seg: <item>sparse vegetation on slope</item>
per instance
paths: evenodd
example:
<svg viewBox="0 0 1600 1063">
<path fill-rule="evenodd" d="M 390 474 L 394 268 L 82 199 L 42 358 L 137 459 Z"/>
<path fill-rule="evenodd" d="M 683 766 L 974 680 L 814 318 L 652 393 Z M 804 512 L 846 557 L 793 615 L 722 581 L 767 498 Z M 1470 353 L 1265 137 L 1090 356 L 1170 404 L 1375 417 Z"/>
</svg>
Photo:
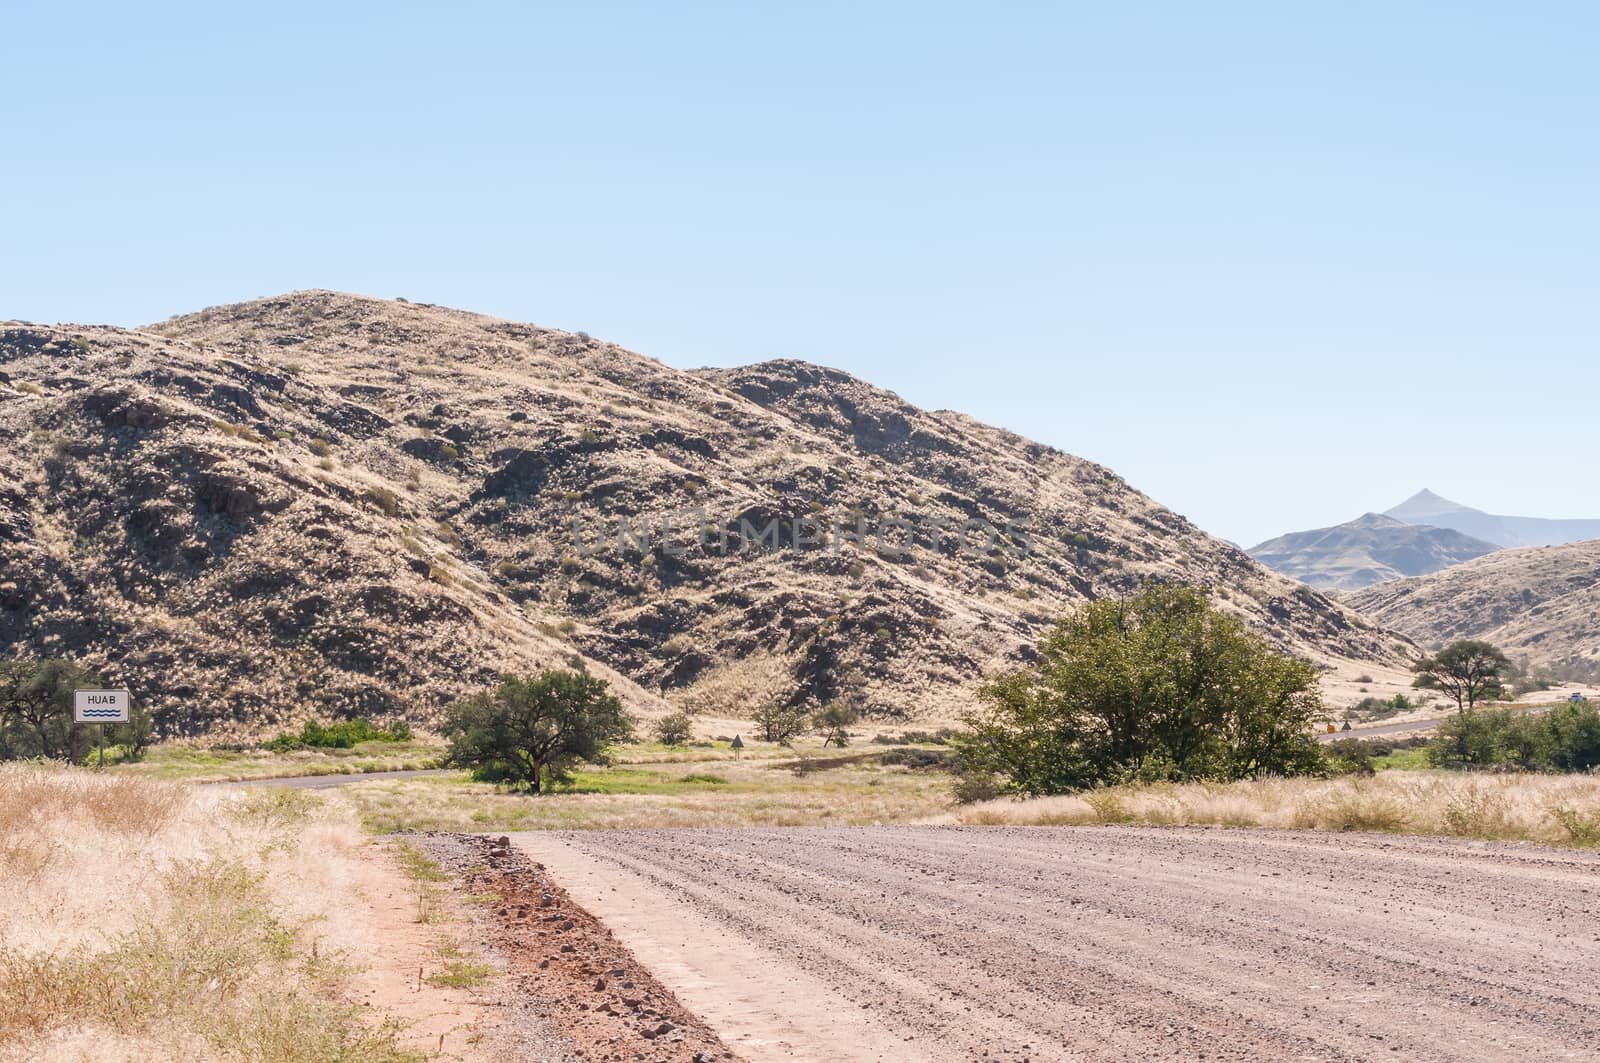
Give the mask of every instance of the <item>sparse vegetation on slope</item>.
<svg viewBox="0 0 1600 1063">
<path fill-rule="evenodd" d="M 419 304 L 307 292 L 191 314 L 142 331 L 12 325 L 0 330 L 0 363 L 13 378 L 40 381 L 37 394 L 0 389 L 0 639 L 37 654 L 67 651 L 144 697 L 164 734 L 293 728 L 308 716 L 436 723 L 444 706 L 506 672 L 582 667 L 608 680 L 630 709 L 651 719 L 678 705 L 743 716 L 766 700 L 811 710 L 838 701 L 873 717 L 953 719 L 989 670 L 1018 665 L 1053 616 L 1095 597 L 1128 593 L 1151 577 L 1203 584 L 1273 643 L 1321 663 L 1401 665 L 1395 638 L 1209 537 L 1103 468 L 949 412 L 925 412 L 843 373 L 791 361 L 689 374 L 591 338 Z M 662 529 L 695 509 L 767 545 L 757 549 L 670 549 Z M 789 535 L 800 518 L 868 534 L 835 550 Z M 980 528 L 1024 528 L 1033 552 L 991 548 L 985 533 L 957 533 L 971 520 Z M 908 552 L 881 547 L 871 529 L 903 517 L 919 537 Z"/>
<path fill-rule="evenodd" d="M 1349 596 L 1350 603 L 1362 612 L 1430 647 L 1461 639 L 1480 639 L 1496 644 L 1534 673 L 1545 671 L 1554 679 L 1593 678 L 1600 674 L 1600 631 L 1593 619 L 1600 614 L 1600 539 L 1566 545 L 1503 550 L 1429 576 L 1378 584 Z"/>
</svg>

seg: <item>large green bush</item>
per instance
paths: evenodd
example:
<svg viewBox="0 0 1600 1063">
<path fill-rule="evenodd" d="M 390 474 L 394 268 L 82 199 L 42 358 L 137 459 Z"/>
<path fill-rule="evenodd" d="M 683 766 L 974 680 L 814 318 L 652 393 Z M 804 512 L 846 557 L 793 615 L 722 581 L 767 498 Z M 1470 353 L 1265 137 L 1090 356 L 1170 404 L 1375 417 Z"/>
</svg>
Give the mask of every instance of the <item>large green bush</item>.
<svg viewBox="0 0 1600 1063">
<path fill-rule="evenodd" d="M 447 710 L 445 732 L 451 743 L 446 763 L 472 769 L 480 779 L 528 785 L 535 793 L 569 777 L 568 767 L 579 761 L 602 762 L 610 745 L 632 736 L 633 727 L 618 698 L 610 693 L 605 681 L 580 672 L 549 670 L 529 676 L 504 675 L 496 688 L 458 702 Z"/>
<path fill-rule="evenodd" d="M 1065 792 L 1121 781 L 1238 779 L 1267 773 L 1289 775 L 1320 771 L 1324 762 L 1311 730 L 1324 715 L 1314 666 L 1277 652 L 1233 617 L 1213 608 L 1201 590 L 1161 583 L 1128 599 L 1103 599 L 1060 621 L 1040 643 L 1037 663 L 991 681 L 981 691 L 981 705 L 966 718 L 971 732 L 958 741 L 962 770 L 970 775 L 1005 778 L 1011 788 L 1032 794 Z"/>
<path fill-rule="evenodd" d="M 267 744 L 276 753 L 308 748 L 328 748 L 347 749 L 364 742 L 403 742 L 412 739 L 412 732 L 407 722 L 398 721 L 385 728 L 376 727 L 369 719 L 359 718 L 327 724 L 312 720 L 306 721 L 298 734 L 288 733 L 278 735 Z"/>
<path fill-rule="evenodd" d="M 1517 714 L 1505 709 L 1483 710 L 1459 714 L 1443 723 L 1428 751 L 1430 762 L 1441 767 L 1511 767 L 1529 771 L 1584 772 L 1600 767 L 1600 708 L 1589 702 L 1563 704 L 1543 714 Z"/>
</svg>

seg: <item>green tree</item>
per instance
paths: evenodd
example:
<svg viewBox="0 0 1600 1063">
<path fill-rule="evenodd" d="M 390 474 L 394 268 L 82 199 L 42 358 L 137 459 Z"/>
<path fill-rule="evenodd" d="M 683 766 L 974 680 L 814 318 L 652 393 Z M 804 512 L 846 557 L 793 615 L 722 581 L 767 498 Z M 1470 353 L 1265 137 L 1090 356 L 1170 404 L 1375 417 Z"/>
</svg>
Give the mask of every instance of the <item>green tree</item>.
<svg viewBox="0 0 1600 1063">
<path fill-rule="evenodd" d="M 69 659 L 20 659 L 0 662 L 0 759 L 42 758 L 78 760 L 88 739 L 90 728 L 73 722 L 73 690 L 81 688 L 97 688 L 101 684 L 93 672 Z"/>
<path fill-rule="evenodd" d="M 836 702 L 826 706 L 815 715 L 812 722 L 815 730 L 824 736 L 823 746 L 836 745 L 841 748 L 847 745 L 849 736 L 848 727 L 854 724 L 858 717 L 854 709 L 844 703 Z"/>
<path fill-rule="evenodd" d="M 1502 696 L 1504 678 L 1515 669 L 1510 659 L 1494 645 L 1480 640 L 1461 640 L 1451 644 L 1436 655 L 1421 658 L 1411 666 L 1416 678 L 1413 683 L 1414 688 L 1437 690 L 1452 698 L 1458 706 L 1458 716 L 1463 718 L 1472 712 L 1479 700 Z M 1464 721 L 1454 734 L 1458 740 L 1457 754 L 1464 760 L 1469 759 L 1469 745 L 1472 739 L 1471 729 Z"/>
<path fill-rule="evenodd" d="M 1555 770 L 1565 772 L 1588 772 L 1600 767 L 1600 707 L 1588 702 L 1563 704 L 1551 710 L 1542 720 L 1549 734 L 1549 766 Z"/>
<path fill-rule="evenodd" d="M 804 708 L 796 706 L 786 706 L 774 701 L 762 704 L 753 712 L 753 720 L 763 740 L 769 742 L 786 744 L 806 730 L 811 718 Z"/>
<path fill-rule="evenodd" d="M 1472 711 L 1477 701 L 1500 696 L 1503 692 L 1504 680 L 1515 669 L 1508 657 L 1494 645 L 1480 640 L 1462 640 L 1451 644 L 1434 656 L 1421 658 L 1413 664 L 1412 671 L 1417 675 L 1413 687 L 1441 691 L 1457 702 L 1459 712 Z"/>
<path fill-rule="evenodd" d="M 149 712 L 137 703 L 130 706 L 128 723 L 115 725 L 107 734 L 108 743 L 121 747 L 121 759 L 127 761 L 142 760 L 154 735 L 153 721 Z"/>
<path fill-rule="evenodd" d="M 1013 788 L 1032 794 L 1065 792 L 1123 780 L 1243 778 L 1265 773 L 1292 775 L 1321 770 L 1322 758 L 1311 729 L 1324 716 L 1315 666 L 1279 653 L 1235 619 L 1211 606 L 1202 590 L 1158 583 L 1130 598 L 1100 600 L 1063 619 L 1042 639 L 1035 664 L 992 680 L 981 689 L 979 706 L 967 715 L 968 733 L 957 741 L 963 770 L 1006 777 Z"/>
<path fill-rule="evenodd" d="M 570 778 L 569 767 L 579 761 L 602 762 L 610 745 L 632 737 L 632 722 L 604 681 L 579 672 L 548 670 L 527 677 L 505 675 L 494 689 L 462 700 L 446 709 L 445 734 L 450 743 L 446 764 L 472 769 L 479 778 L 527 785 L 535 793 Z"/>
<path fill-rule="evenodd" d="M 655 722 L 654 728 L 655 736 L 661 744 L 669 746 L 683 746 L 688 744 L 692 736 L 692 717 L 686 712 L 679 711 L 663 716 Z"/>
</svg>

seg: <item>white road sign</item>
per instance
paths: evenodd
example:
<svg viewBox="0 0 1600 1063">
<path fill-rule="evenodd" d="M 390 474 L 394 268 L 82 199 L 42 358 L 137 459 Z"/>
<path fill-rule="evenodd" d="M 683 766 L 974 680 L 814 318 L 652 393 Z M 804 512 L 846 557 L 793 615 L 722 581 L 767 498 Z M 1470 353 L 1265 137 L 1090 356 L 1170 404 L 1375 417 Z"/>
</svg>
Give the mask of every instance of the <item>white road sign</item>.
<svg viewBox="0 0 1600 1063">
<path fill-rule="evenodd" d="M 81 723 L 129 723 L 129 710 L 131 699 L 129 692 L 124 690 L 74 690 L 75 721 Z"/>
</svg>

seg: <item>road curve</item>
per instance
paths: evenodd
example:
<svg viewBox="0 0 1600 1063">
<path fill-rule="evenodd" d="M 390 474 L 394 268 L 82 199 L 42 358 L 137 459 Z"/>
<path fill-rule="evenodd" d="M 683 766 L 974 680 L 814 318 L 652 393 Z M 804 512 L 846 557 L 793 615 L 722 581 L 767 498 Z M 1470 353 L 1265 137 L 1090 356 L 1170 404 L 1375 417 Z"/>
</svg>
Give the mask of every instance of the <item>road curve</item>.
<svg viewBox="0 0 1600 1063">
<path fill-rule="evenodd" d="M 1353 728 L 1348 731 L 1318 732 L 1315 736 L 1319 742 L 1330 742 L 1351 739 L 1363 739 L 1387 735 L 1433 731 L 1449 717 L 1438 717 L 1391 724 L 1384 724 Z"/>
<path fill-rule="evenodd" d="M 829 1059 L 1008 1060 L 1383 1060 L 1594 1059 L 1600 1044 L 1600 853 L 1380 835 L 1148 828 L 889 827 L 576 832 L 515 837 L 715 1028 L 728 1001 L 741 1001 L 728 1022 L 786 1013 L 827 1044 Z M 730 1045 L 757 1044 L 751 1058 L 809 1058 L 808 1050 L 725 1036 Z M 838 1026 L 813 1024 L 818 1012 L 839 1016 Z M 883 1030 L 893 1031 L 899 1050 L 884 1050 Z"/>
</svg>

